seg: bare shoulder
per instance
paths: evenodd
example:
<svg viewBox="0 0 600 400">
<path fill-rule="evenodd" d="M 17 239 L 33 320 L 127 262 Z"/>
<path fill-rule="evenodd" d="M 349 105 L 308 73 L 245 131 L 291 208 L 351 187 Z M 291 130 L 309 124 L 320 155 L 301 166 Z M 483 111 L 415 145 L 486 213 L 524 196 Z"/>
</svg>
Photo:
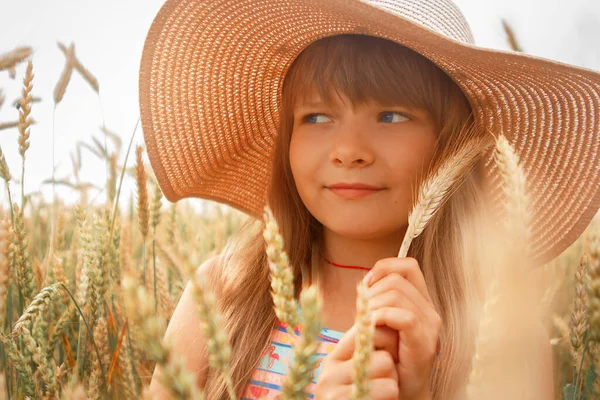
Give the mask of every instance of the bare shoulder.
<svg viewBox="0 0 600 400">
<path fill-rule="evenodd" d="M 206 373 L 208 365 L 208 360 L 204 350 L 206 349 L 206 340 L 201 333 L 200 326 L 200 321 L 190 282 L 188 282 L 185 287 L 177 305 L 174 311 L 166 331 L 164 339 L 173 345 L 174 353 L 182 355 L 185 360 L 187 369 L 196 373 L 196 382 L 199 387 L 203 386 L 206 378 Z M 170 397 L 165 389 L 160 383 L 160 376 L 162 372 L 160 368 L 156 366 L 150 386 L 150 391 L 159 399 L 169 399 Z M 215 257 L 206 261 L 198 267 L 196 273 L 201 277 L 206 279 L 211 269 L 216 263 L 219 257 Z M 217 288 L 212 288 L 215 293 L 218 292 Z"/>
</svg>

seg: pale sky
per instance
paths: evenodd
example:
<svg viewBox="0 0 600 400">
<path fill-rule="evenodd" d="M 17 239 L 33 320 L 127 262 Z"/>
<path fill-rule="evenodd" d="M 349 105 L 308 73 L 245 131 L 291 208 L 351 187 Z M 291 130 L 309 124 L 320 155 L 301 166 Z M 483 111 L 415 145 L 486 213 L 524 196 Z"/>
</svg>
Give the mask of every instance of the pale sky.
<svg viewBox="0 0 600 400">
<path fill-rule="evenodd" d="M 108 0 L 102 1 L 80 0 L 32 0 L 26 1 L 0 0 L 0 54 L 21 46 L 30 46 L 35 50 L 32 58 L 34 67 L 33 96 L 42 97 L 42 102 L 33 104 L 32 116 L 38 123 L 31 128 L 31 144 L 27 154 L 25 192 L 43 191 L 50 195 L 50 186 L 40 187 L 41 181 L 51 177 L 52 162 L 53 90 L 64 65 L 64 56 L 57 46 L 57 40 L 65 44 L 75 43 L 76 56 L 99 80 L 103 114 L 107 128 L 120 134 L 126 144 L 139 116 L 138 99 L 138 68 L 145 37 L 152 21 L 164 0 Z M 500 18 L 505 18 L 513 27 L 526 53 L 600 71 L 600 1 L 596 0 L 456 0 L 471 26 L 477 45 L 491 48 L 508 49 Z M 71 168 L 69 153 L 75 149 L 77 141 L 91 142 L 92 134 L 101 137 L 101 110 L 97 95 L 75 71 L 64 98 L 57 108 L 54 120 L 56 147 L 57 178 L 70 174 Z M 0 71 L 0 82 L 7 99 L 0 111 L 0 123 L 18 119 L 18 111 L 10 105 L 20 94 L 26 63 L 18 66 L 16 79 L 10 79 L 7 71 Z M 20 176 L 20 160 L 17 144 L 18 133 L 16 129 L 0 131 L 0 143 L 14 176 Z M 106 167 L 90 153 L 84 151 L 82 178 L 103 186 Z M 75 198 L 68 190 L 62 189 L 56 193 L 68 199 Z M 143 143 L 141 125 L 136 134 L 135 143 Z M 134 186 L 128 184 L 125 188 L 125 200 Z M 11 185 L 14 193 L 20 193 L 20 186 Z"/>
</svg>

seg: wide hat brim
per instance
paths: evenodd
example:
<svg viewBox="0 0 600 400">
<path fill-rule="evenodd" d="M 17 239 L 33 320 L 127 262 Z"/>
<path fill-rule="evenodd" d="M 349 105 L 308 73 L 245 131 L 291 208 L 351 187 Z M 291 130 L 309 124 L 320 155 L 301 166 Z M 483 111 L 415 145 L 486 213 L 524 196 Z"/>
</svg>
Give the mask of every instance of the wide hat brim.
<svg viewBox="0 0 600 400">
<path fill-rule="evenodd" d="M 466 42 L 469 38 L 449 38 L 421 24 L 360 1 L 336 0 L 234 0 L 191 1 L 168 0 L 154 19 L 146 39 L 140 67 L 139 96 L 142 126 L 150 162 L 165 197 L 172 202 L 188 197 L 199 197 L 225 203 L 256 217 L 262 215 L 270 174 L 271 156 L 278 125 L 282 83 L 289 66 L 304 48 L 319 38 L 341 34 L 363 34 L 389 39 L 420 53 L 448 74 L 466 94 L 480 127 L 505 135 L 516 150 L 525 171 L 532 203 L 532 254 L 538 263 L 545 263 L 566 249 L 585 229 L 600 206 L 600 74 L 594 71 L 519 53 L 480 48 Z M 486 174 L 494 199 L 502 199 L 501 180 L 491 152 L 485 156 Z"/>
</svg>

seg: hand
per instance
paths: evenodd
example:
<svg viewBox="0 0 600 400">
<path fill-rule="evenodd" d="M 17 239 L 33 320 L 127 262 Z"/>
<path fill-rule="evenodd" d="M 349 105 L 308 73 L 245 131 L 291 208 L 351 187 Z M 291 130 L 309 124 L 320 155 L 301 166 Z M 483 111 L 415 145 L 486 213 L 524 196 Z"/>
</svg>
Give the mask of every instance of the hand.
<svg viewBox="0 0 600 400">
<path fill-rule="evenodd" d="M 397 354 L 391 355 L 399 360 L 396 368 L 398 379 L 400 399 L 430 399 L 430 376 L 435 358 L 441 324 L 441 319 L 434 307 L 417 260 L 413 258 L 399 258 L 395 257 L 379 260 L 369 273 L 370 277 L 368 284 L 369 302 L 373 317 L 376 322 L 376 326 L 381 323 L 398 331 Z M 391 344 L 385 344 L 388 349 Z"/>
<path fill-rule="evenodd" d="M 353 364 L 352 358 L 354 353 L 356 336 L 356 325 L 353 325 L 344 335 L 331 352 L 325 359 L 315 388 L 314 395 L 314 400 L 327 400 L 350 399 L 352 394 Z M 399 396 L 399 391 L 396 361 L 392 355 L 397 354 L 398 332 L 385 326 L 379 326 L 374 329 L 373 340 L 374 347 L 382 350 L 372 351 L 367 370 L 370 383 L 370 390 L 369 395 L 372 400 L 397 400 Z M 376 321 L 381 325 L 385 324 L 385 321 Z"/>
</svg>

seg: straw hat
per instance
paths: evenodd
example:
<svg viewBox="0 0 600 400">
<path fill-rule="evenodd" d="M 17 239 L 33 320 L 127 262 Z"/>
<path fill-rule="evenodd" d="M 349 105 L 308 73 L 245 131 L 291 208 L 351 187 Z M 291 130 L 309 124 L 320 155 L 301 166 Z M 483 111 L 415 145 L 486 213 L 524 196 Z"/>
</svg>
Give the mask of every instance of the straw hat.
<svg viewBox="0 0 600 400">
<path fill-rule="evenodd" d="M 467 20 L 450 0 L 167 0 L 152 23 L 146 39 L 141 62 L 139 97 L 143 130 L 150 161 L 164 195 L 172 202 L 187 197 L 200 197 L 225 203 L 256 217 L 262 214 L 270 173 L 270 159 L 279 120 L 278 112 L 283 80 L 290 65 L 303 49 L 320 38 L 341 34 L 364 34 L 388 39 L 410 48 L 432 61 L 455 81 L 468 98 L 479 126 L 505 135 L 515 147 L 526 172 L 533 204 L 533 255 L 541 263 L 548 261 L 568 247 L 584 230 L 600 206 L 600 73 L 519 53 L 476 48 Z M 486 157 L 486 176 L 496 198 L 501 199 L 500 180 L 491 152 Z"/>
</svg>

